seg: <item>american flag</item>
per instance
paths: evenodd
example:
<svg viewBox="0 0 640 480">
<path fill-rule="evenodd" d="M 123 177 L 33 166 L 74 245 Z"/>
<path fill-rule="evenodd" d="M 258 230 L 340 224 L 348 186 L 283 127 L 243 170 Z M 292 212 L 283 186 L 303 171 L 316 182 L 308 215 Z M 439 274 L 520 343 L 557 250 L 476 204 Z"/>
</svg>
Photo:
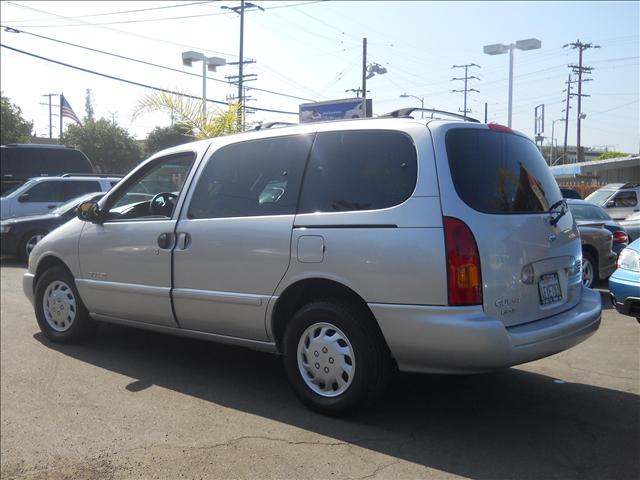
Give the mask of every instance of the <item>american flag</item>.
<svg viewBox="0 0 640 480">
<path fill-rule="evenodd" d="M 75 113 L 68 102 L 62 94 L 60 96 L 60 106 L 61 116 L 69 118 L 73 120 L 79 124 L 82 125 L 80 120 Z"/>
</svg>

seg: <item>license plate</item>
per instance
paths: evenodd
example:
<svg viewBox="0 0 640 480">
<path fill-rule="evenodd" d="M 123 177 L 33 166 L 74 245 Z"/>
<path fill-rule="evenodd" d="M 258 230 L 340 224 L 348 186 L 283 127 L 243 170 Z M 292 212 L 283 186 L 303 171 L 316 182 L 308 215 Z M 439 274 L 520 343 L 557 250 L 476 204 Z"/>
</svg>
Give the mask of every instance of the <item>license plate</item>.
<svg viewBox="0 0 640 480">
<path fill-rule="evenodd" d="M 539 284 L 540 304 L 545 305 L 557 302 L 562 299 L 562 293 L 560 287 L 558 275 L 555 273 L 542 276 Z"/>
</svg>

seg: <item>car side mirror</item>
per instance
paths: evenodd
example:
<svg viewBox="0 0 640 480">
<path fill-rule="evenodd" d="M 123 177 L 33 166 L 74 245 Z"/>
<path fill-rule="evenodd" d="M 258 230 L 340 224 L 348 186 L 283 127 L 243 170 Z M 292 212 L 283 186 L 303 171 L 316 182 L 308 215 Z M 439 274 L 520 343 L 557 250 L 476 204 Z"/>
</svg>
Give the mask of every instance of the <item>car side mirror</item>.
<svg viewBox="0 0 640 480">
<path fill-rule="evenodd" d="M 24 193 L 18 197 L 18 202 L 23 203 L 27 202 L 30 198 L 30 194 L 28 193 Z"/>
<path fill-rule="evenodd" d="M 99 206 L 97 201 L 93 200 L 89 200 L 82 203 L 77 207 L 77 216 L 80 220 L 90 222 L 95 224 L 99 224 L 103 223 L 103 214 Z"/>
<path fill-rule="evenodd" d="M 605 206 L 607 208 L 612 208 L 617 206 L 617 204 L 615 200 L 610 200 L 612 201 L 608 201 Z"/>
</svg>

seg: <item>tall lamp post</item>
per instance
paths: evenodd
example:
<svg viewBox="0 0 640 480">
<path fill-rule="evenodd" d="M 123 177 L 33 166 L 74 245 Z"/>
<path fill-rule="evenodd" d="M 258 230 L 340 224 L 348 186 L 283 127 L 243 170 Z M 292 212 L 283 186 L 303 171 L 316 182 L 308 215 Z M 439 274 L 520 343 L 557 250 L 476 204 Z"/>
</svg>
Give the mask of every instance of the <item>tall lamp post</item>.
<svg viewBox="0 0 640 480">
<path fill-rule="evenodd" d="M 424 97 L 420 97 L 413 95 L 407 94 L 406 92 L 402 94 L 401 93 L 400 98 L 414 98 L 420 101 L 421 103 L 421 108 L 424 110 Z M 424 112 L 423 110 L 421 113 L 421 119 L 424 119 Z"/>
<path fill-rule="evenodd" d="M 223 66 L 227 63 L 225 59 L 217 57 L 206 57 L 203 53 L 192 51 L 182 52 L 182 59 L 183 65 L 191 67 L 193 62 L 202 61 L 203 94 L 202 95 L 202 113 L 203 123 L 206 119 L 206 91 L 207 71 L 215 72 L 217 66 Z"/>
<path fill-rule="evenodd" d="M 483 53 L 490 55 L 497 55 L 509 52 L 509 82 L 508 105 L 508 126 L 512 127 L 512 107 L 513 85 L 513 73 L 514 49 L 527 51 L 528 50 L 541 49 L 541 41 L 535 38 L 528 39 L 520 40 L 507 45 L 503 44 L 497 44 L 487 45 L 483 47 Z"/>
</svg>

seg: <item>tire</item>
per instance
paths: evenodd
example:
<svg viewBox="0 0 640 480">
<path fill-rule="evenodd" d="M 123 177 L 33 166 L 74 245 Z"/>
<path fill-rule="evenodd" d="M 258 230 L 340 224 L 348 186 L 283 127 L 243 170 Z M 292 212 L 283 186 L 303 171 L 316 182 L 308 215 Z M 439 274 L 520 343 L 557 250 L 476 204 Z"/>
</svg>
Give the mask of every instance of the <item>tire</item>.
<svg viewBox="0 0 640 480">
<path fill-rule="evenodd" d="M 53 267 L 42 274 L 36 284 L 34 306 L 38 324 L 43 334 L 50 340 L 57 343 L 78 343 L 89 337 L 98 325 L 90 316 L 79 295 L 73 278 L 68 271 L 60 267 Z"/>
<path fill-rule="evenodd" d="M 358 406 L 375 401 L 388 385 L 391 369 L 391 356 L 382 335 L 370 322 L 369 313 L 356 305 L 338 300 L 323 300 L 307 304 L 295 314 L 287 326 L 284 337 L 284 363 L 286 374 L 293 389 L 302 402 L 317 412 L 334 416 L 345 414 Z"/>
<path fill-rule="evenodd" d="M 594 258 L 589 252 L 583 251 L 582 254 L 582 277 L 584 286 L 590 288 L 597 282 L 599 278 L 597 270 L 597 263 Z"/>
<path fill-rule="evenodd" d="M 50 232 L 43 230 L 37 230 L 29 232 L 24 236 L 20 242 L 18 249 L 18 255 L 20 259 L 26 262 L 28 261 L 29 255 L 34 246 L 46 235 Z"/>
</svg>

